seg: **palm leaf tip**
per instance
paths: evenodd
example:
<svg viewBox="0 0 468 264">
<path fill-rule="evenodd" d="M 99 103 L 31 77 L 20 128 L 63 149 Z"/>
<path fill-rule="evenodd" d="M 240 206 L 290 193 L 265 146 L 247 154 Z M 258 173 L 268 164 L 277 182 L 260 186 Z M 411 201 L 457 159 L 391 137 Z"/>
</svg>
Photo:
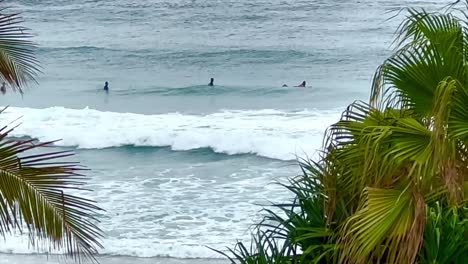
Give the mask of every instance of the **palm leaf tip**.
<svg viewBox="0 0 468 264">
<path fill-rule="evenodd" d="M 0 81 L 6 83 L 15 91 L 17 90 L 21 93 L 23 92 L 23 88 L 30 82 L 37 83 L 36 79 L 40 70 L 40 66 L 35 54 L 36 44 L 31 40 L 32 36 L 28 28 L 22 26 L 23 21 L 19 13 L 9 13 L 8 9 L 4 8 L 0 10 Z"/>
<path fill-rule="evenodd" d="M 18 229 L 21 234 L 25 228 L 28 232 L 31 244 L 35 246 L 41 241 L 47 241 L 56 249 L 64 249 L 67 254 L 78 260 L 87 259 L 94 261 L 94 257 L 101 245 L 102 232 L 97 225 L 99 221 L 96 217 L 101 210 L 93 201 L 78 195 L 70 194 L 70 190 L 74 192 L 83 192 L 86 177 L 81 173 L 84 169 L 77 163 L 62 160 L 72 154 L 68 151 L 48 151 L 43 148 L 45 144 L 34 144 L 30 141 L 20 141 L 8 139 L 8 133 L 12 130 L 0 131 L 0 235 L 4 235 Z"/>
</svg>

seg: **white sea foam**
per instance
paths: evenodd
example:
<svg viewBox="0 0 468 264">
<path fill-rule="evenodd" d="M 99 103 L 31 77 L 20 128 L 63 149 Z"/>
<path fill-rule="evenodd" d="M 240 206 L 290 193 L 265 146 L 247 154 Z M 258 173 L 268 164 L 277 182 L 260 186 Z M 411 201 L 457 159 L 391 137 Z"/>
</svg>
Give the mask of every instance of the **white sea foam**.
<svg viewBox="0 0 468 264">
<path fill-rule="evenodd" d="M 210 148 L 217 153 L 236 154 L 253 154 L 274 159 L 289 160 L 295 159 L 296 155 L 302 156 L 306 153 L 311 156 L 321 145 L 324 130 L 339 117 L 339 111 L 325 111 L 307 110 L 296 112 L 286 112 L 275 110 L 241 111 L 226 111 L 205 115 L 192 115 L 177 113 L 150 115 L 128 113 L 106 112 L 90 109 L 71 109 L 60 107 L 41 109 L 11 107 L 0 115 L 0 121 L 4 124 L 12 122 L 20 117 L 21 124 L 11 135 L 16 136 L 28 136 L 37 138 L 42 141 L 61 139 L 56 145 L 61 146 L 70 146 L 87 149 L 95 149 L 124 146 L 128 145 L 132 146 L 169 147 L 173 150 L 188 150 L 200 148 Z"/>
<path fill-rule="evenodd" d="M 93 151 L 80 153 L 79 158 L 92 168 L 89 188 L 96 191 L 86 194 L 105 210 L 100 217 L 100 226 L 105 233 L 101 254 L 147 257 L 216 258 L 221 256 L 205 246 L 223 250 L 234 245 L 237 240 L 250 241 L 249 227 L 256 222 L 262 204 L 284 201 L 292 197 L 283 187 L 270 183 L 279 178 L 297 175 L 299 168 L 277 159 L 294 159 L 296 154 L 311 154 L 320 146 L 324 128 L 338 118 L 338 112 L 322 112 L 311 110 L 296 112 L 286 112 L 274 110 L 248 111 L 226 111 L 205 115 L 190 115 L 177 113 L 154 115 L 106 112 L 89 109 L 76 110 L 59 107 L 40 109 L 12 107 L 0 115 L 0 125 L 22 122 L 12 135 L 36 137 L 43 141 L 62 139 L 57 145 L 84 148 L 103 148 L 127 145 L 142 146 L 169 146 L 175 150 L 186 150 L 203 147 L 211 147 L 214 151 L 231 154 L 252 153 L 275 159 L 254 161 L 239 159 L 201 163 L 194 157 L 192 161 L 167 160 L 151 152 L 140 154 L 135 150 L 134 155 L 110 154 L 102 159 Z M 47 252 L 54 253 L 46 244 L 39 250 L 28 247 L 28 236 L 13 236 L 0 243 L 0 252 L 23 254 Z M 20 121 L 13 121 L 20 117 Z"/>
<path fill-rule="evenodd" d="M 266 200 L 279 202 L 289 199 L 290 194 L 281 186 L 268 183 L 278 175 L 292 175 L 291 168 L 283 165 L 273 166 L 274 162 L 284 164 L 284 162 L 270 161 L 269 166 L 261 167 L 249 166 L 231 173 L 223 174 L 220 170 L 207 175 L 205 169 L 195 170 L 189 165 L 180 164 L 172 170 L 167 170 L 163 166 L 153 165 L 150 173 L 143 165 L 135 168 L 127 166 L 136 162 L 128 157 L 121 157 L 126 161 L 114 160 L 113 171 L 101 171 L 97 170 L 89 186 L 96 191 L 88 195 L 106 210 L 100 218 L 100 226 L 106 234 L 102 242 L 105 248 L 100 250 L 100 254 L 119 256 L 191 258 L 218 258 L 222 256 L 207 247 L 223 250 L 227 247 L 232 247 L 238 240 L 250 242 L 249 227 L 258 221 L 259 204 L 266 204 Z M 50 248 L 47 243 L 40 243 L 38 248 L 28 247 L 28 235 L 7 236 L 5 240 L 0 242 L 0 253 L 21 254 L 49 253 L 58 254 L 63 253 Z"/>
<path fill-rule="evenodd" d="M 222 258 L 222 256 L 204 245 L 187 245 L 176 243 L 157 242 L 153 239 L 122 239 L 117 238 L 113 239 L 105 239 L 104 242 L 106 247 L 98 252 L 102 254 L 117 256 L 130 256 L 146 258 L 153 257 L 200 258 Z M 61 249 L 61 250 L 54 249 L 46 240 L 40 242 L 33 247 L 29 242 L 28 237 L 24 235 L 7 235 L 5 243 L 0 240 L 0 253 L 15 254 L 65 254 L 65 250 Z M 217 245 L 210 245 L 213 247 L 217 247 Z M 225 250 L 225 248 L 218 248 L 221 250 Z"/>
</svg>

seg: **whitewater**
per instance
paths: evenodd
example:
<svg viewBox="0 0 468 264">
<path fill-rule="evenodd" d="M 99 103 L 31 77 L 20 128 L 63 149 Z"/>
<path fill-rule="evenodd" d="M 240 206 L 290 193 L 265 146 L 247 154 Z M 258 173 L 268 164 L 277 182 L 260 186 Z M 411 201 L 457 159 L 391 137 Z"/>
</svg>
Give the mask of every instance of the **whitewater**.
<svg viewBox="0 0 468 264">
<path fill-rule="evenodd" d="M 334 122 L 338 121 L 341 111 L 337 109 L 328 111 L 304 110 L 291 112 L 269 109 L 253 111 L 227 110 L 206 115 L 192 115 L 177 113 L 171 113 L 155 115 L 146 115 L 130 113 L 105 112 L 87 108 L 83 109 L 70 109 L 62 107 L 54 107 L 41 109 L 10 107 L 0 115 L 0 121 L 4 124 L 19 125 L 10 135 L 17 137 L 32 137 L 44 142 L 60 140 L 53 145 L 86 149 L 97 149 L 126 146 L 143 147 L 169 147 L 173 150 L 179 151 L 208 148 L 217 153 L 222 153 L 230 155 L 241 154 L 252 154 L 264 157 L 283 160 L 292 160 L 314 154 L 320 148 L 325 129 Z"/>
<path fill-rule="evenodd" d="M 261 218 L 263 205 L 290 201 L 293 197 L 285 188 L 277 184 L 302 173 L 296 159 L 305 158 L 315 159 L 322 145 L 325 130 L 339 119 L 346 106 L 356 100 L 367 101 L 374 71 L 392 52 L 391 40 L 404 14 L 388 21 L 396 9 L 405 7 L 439 9 L 452 1 L 354 0 L 333 1 L 315 0 L 91 0 L 87 1 L 55 0 L 7 0 L 13 11 L 21 12 L 38 45 L 36 52 L 43 72 L 38 76 L 38 85 L 28 87 L 23 96 L 8 92 L 0 97 L 0 108 L 8 107 L 0 116 L 0 126 L 16 127 L 9 136 L 19 139 L 35 138 L 42 142 L 54 141 L 52 150 L 72 150 L 76 155 L 66 158 L 87 168 L 88 182 L 85 187 L 93 191 L 78 194 L 94 200 L 105 210 L 98 217 L 104 236 L 98 258 L 103 263 L 224 264 L 221 256 L 208 247 L 224 250 L 239 241 L 249 242 L 251 227 Z M 14 234 L 0 241 L 0 264 L 21 263 L 58 263 L 56 257 L 47 258 L 44 253 L 60 253 L 49 249 L 47 242 L 34 248 L 29 245 L 27 234 Z M 111 88 L 108 94 L 101 91 L 106 80 Z M 306 80 L 307 88 L 293 87 Z M 206 86 L 211 78 L 215 78 L 215 86 Z"/>
</svg>

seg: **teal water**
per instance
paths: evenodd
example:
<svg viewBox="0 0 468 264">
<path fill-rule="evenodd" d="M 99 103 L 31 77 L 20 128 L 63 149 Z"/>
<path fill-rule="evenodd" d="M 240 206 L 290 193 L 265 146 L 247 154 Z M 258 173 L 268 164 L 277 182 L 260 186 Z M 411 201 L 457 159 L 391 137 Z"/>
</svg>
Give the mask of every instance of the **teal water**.
<svg viewBox="0 0 468 264">
<path fill-rule="evenodd" d="M 0 118 L 1 123 L 23 123 L 14 131 L 14 136 L 36 137 L 43 141 L 58 139 L 57 148 L 75 149 L 76 159 L 91 168 L 89 187 L 95 191 L 89 194 L 107 211 L 100 216 L 106 236 L 103 241 L 105 248 L 100 253 L 122 263 L 138 263 L 138 258 L 172 259 L 213 258 L 220 257 L 205 246 L 221 248 L 232 245 L 238 240 L 249 240 L 249 228 L 259 217 L 260 205 L 291 198 L 284 189 L 272 183 L 300 173 L 295 157 L 314 156 L 321 143 L 324 129 L 339 118 L 341 109 L 356 99 L 367 100 L 374 69 L 391 53 L 390 44 L 400 19 L 386 21 L 392 10 L 406 6 L 436 9 L 451 1 L 428 0 L 424 1 L 356 0 L 338 1 L 304 0 L 226 0 L 220 1 L 186 0 L 40 1 L 8 1 L 14 10 L 21 11 L 39 46 L 37 53 L 43 67 L 38 86 L 29 88 L 23 97 L 13 93 L 2 96 L 0 104 L 12 106 Z M 0 242 L 0 252 L 9 254 L 6 261 L 35 261 L 23 255 L 44 252 L 27 247 L 27 237 L 14 236 L 5 243 Z M 109 81 L 111 91 L 107 95 L 102 90 L 105 81 Z M 293 87 L 304 80 L 309 84 L 306 88 Z M 211 77 L 215 78 L 215 87 L 206 86 Z"/>
</svg>

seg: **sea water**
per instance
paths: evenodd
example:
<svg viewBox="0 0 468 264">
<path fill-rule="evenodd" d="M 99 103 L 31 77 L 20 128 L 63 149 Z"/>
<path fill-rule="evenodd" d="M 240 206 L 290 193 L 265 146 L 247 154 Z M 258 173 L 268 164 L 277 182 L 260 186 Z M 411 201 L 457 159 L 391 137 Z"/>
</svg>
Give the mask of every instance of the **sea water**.
<svg viewBox="0 0 468 264">
<path fill-rule="evenodd" d="M 25 0 L 2 2 L 21 12 L 38 45 L 37 54 L 42 66 L 39 85 L 29 88 L 23 96 L 8 93 L 0 99 L 0 105 L 11 105 L 0 117 L 1 125 L 22 123 L 11 135 L 19 137 L 35 137 L 42 141 L 62 139 L 54 145 L 59 149 L 73 149 L 77 154 L 72 158 L 90 168 L 88 187 L 95 191 L 86 194 L 106 210 L 99 218 L 105 234 L 101 254 L 112 259 L 109 263 L 157 263 L 194 258 L 213 259 L 222 257 L 208 248 L 224 249 L 239 240 L 249 242 L 250 226 L 261 217 L 261 206 L 292 199 L 291 194 L 277 183 L 300 173 L 296 158 L 316 158 L 326 127 L 338 120 L 343 109 L 355 100 L 368 100 L 373 72 L 391 53 L 391 40 L 402 16 L 387 21 L 399 8 L 410 7 L 436 10 L 451 1 L 352 0 L 334 1 L 308 0 L 137 0 L 74 1 L 68 0 L 40 1 Z M 46 261 L 38 255 L 23 256 L 45 252 L 28 246 L 28 237 L 15 235 L 0 242 L 1 263 L 32 263 Z M 110 93 L 102 91 L 105 81 L 109 81 Z M 215 78 L 215 87 L 207 86 L 210 78 Z M 293 87 L 306 80 L 307 88 Z"/>
</svg>

